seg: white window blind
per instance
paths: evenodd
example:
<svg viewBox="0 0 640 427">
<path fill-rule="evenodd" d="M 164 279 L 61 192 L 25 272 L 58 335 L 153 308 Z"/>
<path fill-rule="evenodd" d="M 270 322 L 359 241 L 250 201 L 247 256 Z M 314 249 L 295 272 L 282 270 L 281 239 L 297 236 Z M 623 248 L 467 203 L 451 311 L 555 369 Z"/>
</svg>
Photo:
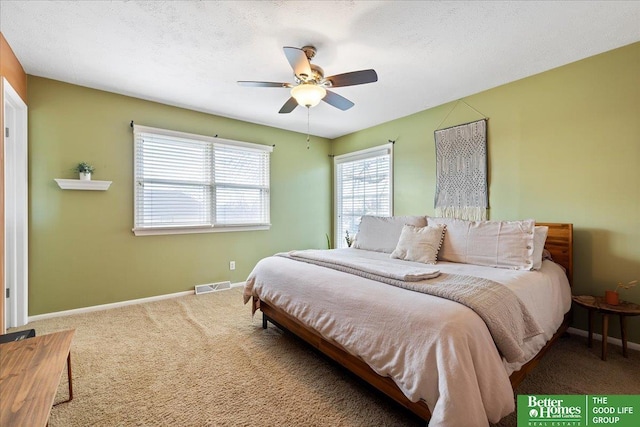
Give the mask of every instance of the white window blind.
<svg viewBox="0 0 640 427">
<path fill-rule="evenodd" d="M 244 229 L 263 229 L 269 226 L 270 174 L 269 163 L 272 147 L 242 142 L 134 125 L 134 231 L 136 235 L 170 233 L 225 231 Z"/>
<path fill-rule="evenodd" d="M 335 243 L 337 248 L 346 247 L 346 230 L 353 237 L 357 232 L 362 215 L 391 216 L 393 211 L 392 204 L 393 193 L 392 144 L 386 144 L 382 146 L 334 157 L 335 185 L 336 227 Z"/>
</svg>

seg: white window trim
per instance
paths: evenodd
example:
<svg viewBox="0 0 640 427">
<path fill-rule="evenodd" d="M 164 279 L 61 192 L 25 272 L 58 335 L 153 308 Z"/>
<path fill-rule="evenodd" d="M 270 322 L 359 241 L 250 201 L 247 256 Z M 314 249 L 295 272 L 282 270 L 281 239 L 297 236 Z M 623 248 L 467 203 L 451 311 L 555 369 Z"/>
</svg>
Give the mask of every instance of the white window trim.
<svg viewBox="0 0 640 427">
<path fill-rule="evenodd" d="M 339 220 L 338 215 L 338 202 L 339 198 L 338 177 L 338 170 L 337 165 L 341 163 L 358 160 L 374 156 L 378 153 L 388 153 L 390 157 L 389 174 L 389 184 L 390 188 L 389 201 L 390 211 L 393 216 L 394 208 L 393 202 L 394 198 L 394 174 L 393 143 L 389 143 L 378 146 L 340 155 L 334 157 L 333 168 L 334 195 L 333 199 L 334 213 L 334 247 L 338 247 L 338 240 L 344 238 L 344 236 L 338 236 L 338 229 L 337 225 Z"/>
<path fill-rule="evenodd" d="M 132 229 L 135 236 L 163 235 L 186 234 L 215 233 L 220 232 L 254 231 L 270 230 L 271 224 L 261 225 L 233 226 L 200 227 L 163 227 L 139 229 Z"/>
<path fill-rule="evenodd" d="M 165 235 L 209 233 L 226 232 L 249 231 L 262 231 L 271 229 L 271 222 L 267 224 L 225 225 L 208 226 L 204 227 L 200 226 L 160 227 L 138 228 L 134 227 L 132 230 L 135 236 Z M 194 140 L 218 144 L 223 144 L 261 150 L 269 152 L 273 152 L 273 146 L 252 143 L 202 135 L 170 130 L 145 126 L 134 124 L 134 132 L 144 132 L 151 133 L 178 138 Z M 137 167 L 136 146 L 134 141 L 133 147 L 134 165 L 134 181 L 135 179 L 135 171 Z M 136 203 L 134 189 L 134 215 Z"/>
</svg>

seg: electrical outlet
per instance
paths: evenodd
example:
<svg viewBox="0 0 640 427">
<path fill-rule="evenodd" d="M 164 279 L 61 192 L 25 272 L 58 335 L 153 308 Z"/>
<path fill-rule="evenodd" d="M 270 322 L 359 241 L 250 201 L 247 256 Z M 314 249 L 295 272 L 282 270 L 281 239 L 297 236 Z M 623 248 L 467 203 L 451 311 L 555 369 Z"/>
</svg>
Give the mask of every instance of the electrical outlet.
<svg viewBox="0 0 640 427">
<path fill-rule="evenodd" d="M 235 270 L 236 265 L 235 261 L 230 261 L 229 265 L 229 269 L 231 270 Z"/>
</svg>

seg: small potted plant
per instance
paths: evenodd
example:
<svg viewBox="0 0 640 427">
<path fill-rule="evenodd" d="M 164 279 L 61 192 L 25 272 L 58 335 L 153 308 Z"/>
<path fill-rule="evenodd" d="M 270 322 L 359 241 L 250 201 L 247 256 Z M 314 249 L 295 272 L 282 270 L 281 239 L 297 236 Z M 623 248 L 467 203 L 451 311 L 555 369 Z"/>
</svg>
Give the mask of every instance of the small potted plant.
<svg viewBox="0 0 640 427">
<path fill-rule="evenodd" d="M 632 288 L 638 284 L 638 280 L 634 280 L 624 284 L 619 282 L 615 290 L 611 291 L 612 290 L 605 290 L 605 302 L 610 305 L 618 305 L 620 300 L 619 299 L 619 295 L 618 290 L 619 288 L 628 289 Z"/>
<path fill-rule="evenodd" d="M 91 176 L 95 169 L 93 166 L 85 162 L 81 162 L 72 170 L 76 171 L 79 175 L 79 179 L 84 181 L 91 180 Z"/>
<path fill-rule="evenodd" d="M 348 230 L 346 230 L 346 233 L 345 240 L 349 248 L 352 244 L 354 239 L 353 239 L 352 235 L 351 237 Z"/>
</svg>

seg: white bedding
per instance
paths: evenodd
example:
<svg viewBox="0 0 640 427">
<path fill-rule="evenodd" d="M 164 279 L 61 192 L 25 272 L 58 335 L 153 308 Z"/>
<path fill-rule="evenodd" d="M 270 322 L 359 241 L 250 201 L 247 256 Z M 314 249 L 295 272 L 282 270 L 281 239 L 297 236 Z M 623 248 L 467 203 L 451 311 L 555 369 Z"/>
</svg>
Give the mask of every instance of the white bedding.
<svg viewBox="0 0 640 427">
<path fill-rule="evenodd" d="M 476 313 L 461 304 L 318 266 L 281 257 L 269 257 L 260 261 L 249 276 L 245 289 L 245 297 L 255 296 L 281 309 L 362 359 L 380 375 L 391 377 L 411 401 L 424 400 L 433 414 L 429 426 L 486 426 L 488 421 L 495 422 L 514 410 L 514 399 L 508 375 L 524 363 L 508 364 L 502 360 L 484 323 Z M 479 276 L 508 286 L 525 304 L 545 332 L 525 343 L 527 360 L 534 356 L 557 329 L 570 306 L 570 289 L 562 268 L 549 261 L 544 261 L 540 271 L 510 270 L 453 263 L 439 262 L 436 266 L 441 272 Z M 358 251 L 358 256 L 367 256 L 374 260 L 389 260 L 389 254 L 350 249 L 335 251 Z M 422 264 L 394 260 L 402 265 L 414 264 L 418 268 Z"/>
</svg>

